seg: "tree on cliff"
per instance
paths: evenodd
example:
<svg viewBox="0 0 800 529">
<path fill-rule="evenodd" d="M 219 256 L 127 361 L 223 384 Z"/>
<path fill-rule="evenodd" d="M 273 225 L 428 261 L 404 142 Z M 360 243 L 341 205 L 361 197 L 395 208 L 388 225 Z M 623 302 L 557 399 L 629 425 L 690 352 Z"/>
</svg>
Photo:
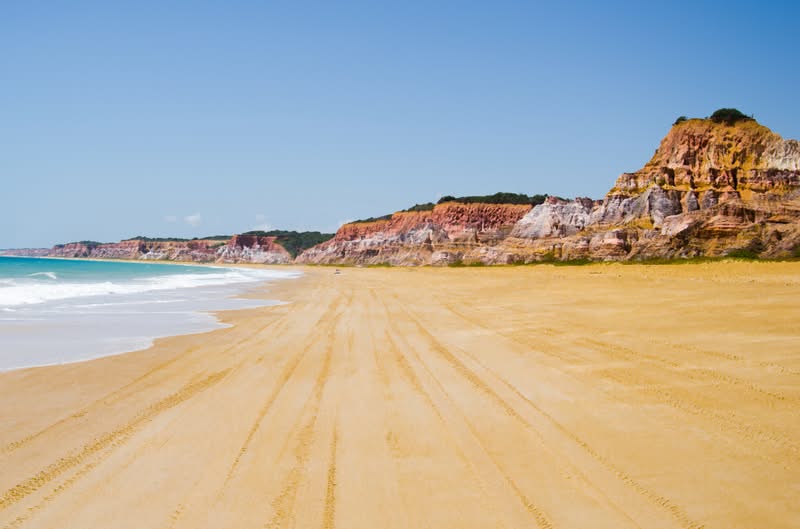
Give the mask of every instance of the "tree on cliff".
<svg viewBox="0 0 800 529">
<path fill-rule="evenodd" d="M 737 109 L 733 108 L 722 108 L 715 111 L 709 118 L 712 121 L 719 123 L 724 123 L 728 125 L 732 125 L 740 121 L 756 121 L 752 116 L 748 116 L 744 114 Z"/>
<path fill-rule="evenodd" d="M 548 196 L 547 194 L 539 194 L 530 196 L 523 194 L 504 192 L 499 192 L 492 195 L 478 196 L 471 196 L 455 197 L 450 195 L 444 196 L 438 201 L 438 204 L 449 202 L 470 203 L 503 204 L 526 204 L 537 205 L 543 203 Z"/>
<path fill-rule="evenodd" d="M 305 250 L 333 238 L 334 233 L 308 232 L 303 232 L 280 230 L 274 230 L 270 231 L 252 231 L 244 233 L 243 235 L 261 236 L 270 237 L 268 236 L 276 237 L 276 242 L 282 246 L 289 252 L 292 257 L 296 257 L 300 253 Z"/>
</svg>

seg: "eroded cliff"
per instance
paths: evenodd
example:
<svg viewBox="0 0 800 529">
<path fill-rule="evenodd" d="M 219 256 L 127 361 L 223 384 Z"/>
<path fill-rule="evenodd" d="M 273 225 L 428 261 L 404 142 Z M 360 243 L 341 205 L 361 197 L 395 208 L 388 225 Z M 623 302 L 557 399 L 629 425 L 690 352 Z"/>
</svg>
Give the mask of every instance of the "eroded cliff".
<svg viewBox="0 0 800 529">
<path fill-rule="evenodd" d="M 672 127 L 649 162 L 637 172 L 622 174 L 603 200 L 549 198 L 537 206 L 502 204 L 439 204 L 432 211 L 395 213 L 390 219 L 343 225 L 334 239 L 300 254 L 297 262 L 412 265 L 480 262 L 490 264 L 559 260 L 617 260 L 736 255 L 778 257 L 797 255 L 800 248 L 800 144 L 795 140 L 786 140 L 750 118 L 734 122 L 703 119 L 683 120 Z"/>
<path fill-rule="evenodd" d="M 236 263 L 285 264 L 292 262 L 292 257 L 288 251 L 276 241 L 276 237 L 263 237 L 247 235 L 236 235 L 228 240 L 214 239 L 174 240 L 131 239 L 114 243 L 78 242 L 57 245 L 50 249 L 33 252 L 25 250 L 8 250 L 7 255 L 47 257 L 107 259 L 152 260 L 209 263 L 213 262 Z"/>
<path fill-rule="evenodd" d="M 552 259 L 638 259 L 734 255 L 776 257 L 792 255 L 800 244 L 800 146 L 796 140 L 786 140 L 753 120 L 741 121 L 734 124 L 695 119 L 674 125 L 649 162 L 639 171 L 622 174 L 602 202 L 593 202 L 583 199 L 568 202 L 554 201 L 536 208 L 523 218 L 503 245 L 502 259 L 508 261 Z"/>
<path fill-rule="evenodd" d="M 184 240 L 158 240 L 138 238 L 105 245 L 88 241 L 57 246 L 50 250 L 20 250 L 18 254 L 82 257 L 238 263 L 269 263 L 433 265 L 460 263 L 501 264 L 559 260 L 620 260 L 732 255 L 770 258 L 800 255 L 800 142 L 783 138 L 734 109 L 722 109 L 709 119 L 679 119 L 662 141 L 652 158 L 638 171 L 621 175 L 602 201 L 585 198 L 565 200 L 544 195 L 531 196 L 503 193 L 482 197 L 443 198 L 438 205 L 424 204 L 386 217 L 344 224 L 333 237 L 316 232 L 252 232 L 227 238 Z"/>
<path fill-rule="evenodd" d="M 526 204 L 467 204 L 456 202 L 447 202 L 437 205 L 430 211 L 397 212 L 389 219 L 345 224 L 337 232 L 333 239 L 303 252 L 296 260 L 301 263 L 330 264 L 334 263 L 371 264 L 385 263 L 400 265 L 447 264 L 459 259 L 472 249 L 496 245 L 509 235 L 514 226 L 533 206 Z"/>
</svg>

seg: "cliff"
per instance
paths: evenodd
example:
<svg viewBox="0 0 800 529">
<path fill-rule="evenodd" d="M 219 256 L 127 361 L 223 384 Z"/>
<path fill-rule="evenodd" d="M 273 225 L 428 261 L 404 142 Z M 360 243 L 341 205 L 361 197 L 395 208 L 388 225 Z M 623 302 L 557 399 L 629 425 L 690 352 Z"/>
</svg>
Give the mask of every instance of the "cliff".
<svg viewBox="0 0 800 529">
<path fill-rule="evenodd" d="M 243 234 L 234 236 L 225 244 L 219 247 L 216 253 L 216 260 L 220 262 L 231 263 L 245 262 L 267 264 L 286 264 L 292 262 L 292 256 L 283 246 L 276 242 L 276 236 L 260 236 Z"/>
<path fill-rule="evenodd" d="M 34 257 L 46 257 L 51 249 L 43 248 L 23 248 L 21 249 L 0 249 L 0 256 Z"/>
<path fill-rule="evenodd" d="M 296 260 L 300 263 L 331 264 L 335 263 L 368 264 L 386 263 L 396 265 L 447 264 L 459 259 L 465 252 L 484 247 L 496 245 L 509 235 L 514 226 L 533 206 L 525 204 L 492 204 L 448 202 L 436 206 L 430 211 L 395 212 L 389 219 L 345 224 L 337 232 L 334 238 L 303 252 Z"/>
<path fill-rule="evenodd" d="M 212 263 L 243 263 L 284 264 L 292 262 L 292 257 L 288 251 L 276 241 L 276 237 L 268 237 L 245 235 L 236 235 L 228 240 L 213 239 L 173 240 L 131 239 L 113 243 L 77 242 L 57 245 L 50 249 L 18 250 L 5 250 L 4 255 L 45 257 L 112 259 L 147 260 Z"/>
<path fill-rule="evenodd" d="M 768 258 L 800 256 L 800 142 L 783 138 L 734 109 L 720 109 L 709 119 L 679 119 L 662 141 L 652 158 L 638 171 L 622 174 L 602 200 L 583 198 L 568 200 L 542 195 L 529 196 L 505 192 L 483 197 L 444 197 L 438 205 L 424 204 L 384 217 L 344 224 L 334 236 L 317 232 L 249 232 L 226 239 L 216 238 L 188 240 L 137 238 L 107 245 L 90 241 L 60 245 L 48 250 L 6 250 L 6 255 L 48 255 L 53 256 L 238 263 L 269 263 L 434 265 L 464 263 L 502 264 L 563 260 L 627 260 L 729 255 Z"/>
<path fill-rule="evenodd" d="M 800 245 L 800 144 L 795 140 L 786 140 L 753 120 L 731 123 L 694 119 L 676 124 L 662 141 L 651 160 L 639 171 L 622 174 L 602 202 L 593 202 L 583 199 L 567 202 L 551 202 L 535 209 L 521 221 L 503 245 L 501 255 L 507 261 L 529 261 L 545 259 L 578 259 L 615 260 L 737 255 L 760 257 L 785 257 L 793 254 Z"/>
<path fill-rule="evenodd" d="M 102 243 L 94 241 L 83 241 L 57 245 L 49 249 L 32 249 L 0 250 L 0 255 L 46 257 L 180 261 L 182 262 L 284 264 L 291 263 L 296 255 L 304 250 L 333 237 L 331 233 L 273 230 L 268 232 L 256 231 L 230 236 L 216 236 L 203 239 L 150 238 L 138 237 L 114 243 Z"/>
<path fill-rule="evenodd" d="M 408 265 L 471 262 L 490 264 L 561 260 L 620 260 L 732 255 L 773 258 L 800 254 L 800 144 L 795 140 L 786 140 L 750 118 L 733 121 L 706 119 L 685 120 L 675 124 L 660 144 L 651 160 L 636 172 L 622 174 L 602 201 L 585 198 L 566 200 L 550 197 L 535 207 L 505 204 L 439 204 L 430 212 L 396 213 L 387 220 L 343 225 L 332 240 L 308 250 L 298 257 L 298 263 L 347 263 Z"/>
</svg>

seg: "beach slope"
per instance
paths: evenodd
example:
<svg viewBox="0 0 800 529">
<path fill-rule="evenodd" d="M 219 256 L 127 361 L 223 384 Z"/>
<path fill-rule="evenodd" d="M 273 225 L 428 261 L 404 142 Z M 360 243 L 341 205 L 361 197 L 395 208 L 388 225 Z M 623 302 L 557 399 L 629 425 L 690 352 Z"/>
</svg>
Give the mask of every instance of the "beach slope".
<svg viewBox="0 0 800 529">
<path fill-rule="evenodd" d="M 309 268 L 302 279 L 270 285 L 267 295 L 290 303 L 223 314 L 233 326 L 210 333 L 161 339 L 149 350 L 73 364 L 0 373 L 0 527 L 65 528 L 441 528 L 787 528 L 800 526 L 800 263 L 720 263 L 690 265 L 401 269 Z"/>
</svg>

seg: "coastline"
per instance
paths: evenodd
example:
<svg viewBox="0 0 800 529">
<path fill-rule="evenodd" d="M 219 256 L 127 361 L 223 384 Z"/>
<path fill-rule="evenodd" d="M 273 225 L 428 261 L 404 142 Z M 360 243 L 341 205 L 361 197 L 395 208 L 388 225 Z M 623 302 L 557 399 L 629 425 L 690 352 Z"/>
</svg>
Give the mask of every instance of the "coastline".
<svg viewBox="0 0 800 529">
<path fill-rule="evenodd" d="M 158 338 L 208 332 L 228 326 L 217 317 L 218 312 L 279 304 L 280 300 L 270 298 L 263 293 L 274 283 L 295 278 L 297 271 L 278 270 L 273 267 L 227 266 L 202 267 L 187 263 L 169 263 L 187 268 L 171 268 L 176 275 L 142 261 L 25 257 L 30 261 L 34 276 L 47 274 L 54 281 L 58 272 L 59 282 L 51 286 L 47 283 L 15 286 L 17 290 L 2 299 L 11 304 L 0 313 L 0 372 L 33 367 L 40 367 L 87 361 L 149 348 Z M 134 268 L 111 268 L 113 274 L 107 277 L 105 268 L 66 268 L 39 263 L 50 260 L 71 262 L 92 261 L 117 265 L 141 264 L 147 267 L 131 274 L 132 284 L 125 277 L 118 282 L 114 275 L 121 270 L 138 270 Z M 69 275 L 63 270 L 80 270 L 80 276 Z M 231 278 L 223 270 L 231 270 Z"/>
<path fill-rule="evenodd" d="M 578 526 L 590 519 L 594 527 L 748 527 L 756 524 L 787 528 L 800 516 L 788 484 L 797 478 L 800 387 L 800 345 L 792 315 L 800 308 L 800 263 L 731 262 L 685 267 L 611 264 L 603 267 L 435 268 L 344 268 L 339 276 L 327 267 L 298 267 L 305 275 L 292 281 L 277 281 L 250 293 L 288 301 L 285 305 L 219 312 L 218 319 L 232 326 L 206 333 L 158 339 L 149 349 L 72 364 L 0 372 L 0 525 L 155 527 L 257 526 L 394 527 Z"/>
</svg>

